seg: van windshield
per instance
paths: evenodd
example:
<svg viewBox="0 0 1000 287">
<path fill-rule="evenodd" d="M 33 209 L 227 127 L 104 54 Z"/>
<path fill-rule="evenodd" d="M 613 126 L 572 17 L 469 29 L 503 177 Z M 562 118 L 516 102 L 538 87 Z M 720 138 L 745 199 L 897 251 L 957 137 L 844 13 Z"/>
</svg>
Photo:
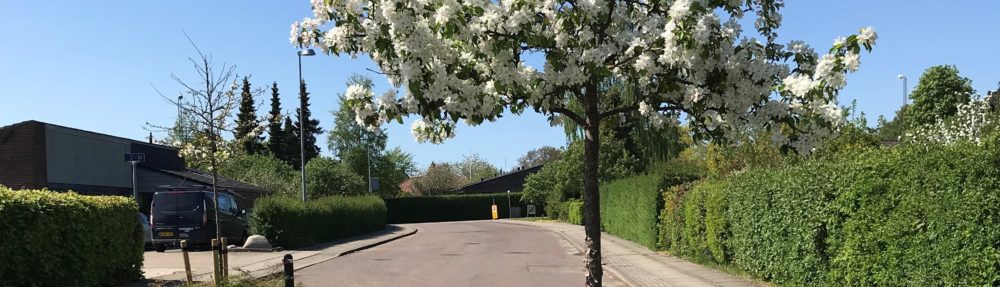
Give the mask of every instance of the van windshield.
<svg viewBox="0 0 1000 287">
<path fill-rule="evenodd" d="M 203 208 L 202 195 L 201 193 L 166 193 L 156 193 L 154 200 L 155 209 L 159 212 L 165 211 L 182 212 L 188 212 L 197 210 Z"/>
</svg>

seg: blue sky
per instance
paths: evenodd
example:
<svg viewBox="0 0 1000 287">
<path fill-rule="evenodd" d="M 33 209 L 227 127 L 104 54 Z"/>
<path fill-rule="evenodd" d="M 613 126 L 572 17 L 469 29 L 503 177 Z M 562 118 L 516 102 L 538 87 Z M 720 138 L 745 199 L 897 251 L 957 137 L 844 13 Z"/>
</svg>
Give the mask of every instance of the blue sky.
<svg viewBox="0 0 1000 287">
<path fill-rule="evenodd" d="M 144 123 L 170 125 L 177 111 L 154 91 L 153 85 L 168 96 L 181 90 L 170 78 L 171 73 L 194 83 L 197 76 L 186 58 L 196 55 L 181 31 L 186 31 L 202 50 L 212 54 L 217 62 L 235 65 L 240 75 L 250 74 L 253 85 L 264 86 L 276 81 L 281 89 L 283 107 L 292 112 L 297 103 L 295 84 L 297 80 L 295 49 L 288 42 L 289 24 L 311 14 L 308 1 L 56 1 L 23 1 L 1 0 L 0 9 L 0 126 L 31 119 L 135 139 L 145 139 Z M 878 115 L 890 116 L 902 104 L 902 84 L 895 75 L 907 74 L 912 89 L 924 68 L 940 64 L 955 64 L 981 94 L 996 87 L 1000 77 L 1000 20 L 1000 1 L 790 1 L 782 11 L 785 25 L 778 31 L 783 43 L 795 39 L 804 40 L 819 51 L 827 50 L 835 37 L 856 32 L 861 27 L 874 26 L 880 37 L 874 52 L 862 57 L 861 71 L 850 76 L 840 98 L 843 105 L 855 100 L 873 125 Z M 455 138 L 441 145 L 418 144 L 409 133 L 409 123 L 388 125 L 389 146 L 398 146 L 414 155 L 421 168 L 433 161 L 456 161 L 473 152 L 508 170 L 525 151 L 545 145 L 560 146 L 566 145 L 561 127 L 550 127 L 541 115 L 509 116 L 476 128 L 460 127 Z M 319 56 L 304 59 L 303 72 L 311 93 L 312 110 L 324 129 L 331 129 L 337 96 L 345 90 L 345 80 L 354 72 L 374 77 L 379 89 L 387 85 L 386 81 L 364 69 L 374 67 L 367 58 Z M 323 135 L 320 142 L 324 154 L 330 155 Z"/>
</svg>

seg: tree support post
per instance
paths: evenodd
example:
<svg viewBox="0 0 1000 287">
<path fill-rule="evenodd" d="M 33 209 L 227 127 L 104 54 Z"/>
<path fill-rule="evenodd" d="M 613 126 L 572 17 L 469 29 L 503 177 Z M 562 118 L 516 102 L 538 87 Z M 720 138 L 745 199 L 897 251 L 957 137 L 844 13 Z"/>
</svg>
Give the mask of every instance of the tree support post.
<svg viewBox="0 0 1000 287">
<path fill-rule="evenodd" d="M 188 284 L 193 284 L 193 279 L 188 250 L 188 242 L 185 240 L 181 240 L 180 244 L 182 253 L 183 255 L 183 259 L 187 283 Z"/>
</svg>

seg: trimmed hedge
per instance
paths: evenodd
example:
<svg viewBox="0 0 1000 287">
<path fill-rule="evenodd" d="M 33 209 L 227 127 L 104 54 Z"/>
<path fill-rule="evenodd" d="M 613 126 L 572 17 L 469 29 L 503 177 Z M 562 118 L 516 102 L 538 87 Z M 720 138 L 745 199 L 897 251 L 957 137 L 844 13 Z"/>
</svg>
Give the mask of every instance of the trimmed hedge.
<svg viewBox="0 0 1000 287">
<path fill-rule="evenodd" d="M 659 234 L 657 247 L 663 250 L 667 250 L 676 255 L 682 255 L 690 257 L 698 261 L 711 260 L 719 262 L 726 262 L 730 256 L 730 252 L 725 244 L 730 232 L 726 215 L 727 207 L 726 190 L 727 186 L 725 182 L 702 181 L 679 185 L 667 189 L 663 192 L 664 206 L 660 213 L 659 222 L 657 229 Z"/>
<path fill-rule="evenodd" d="M 508 215 L 507 193 L 502 193 L 492 194 L 448 195 L 392 198 L 385 199 L 388 215 L 388 223 L 397 223 L 439 222 L 448 221 L 479 220 L 487 220 L 492 218 L 491 211 L 491 205 L 495 202 L 498 208 L 498 217 L 507 219 Z M 509 193 L 512 206 L 527 206 L 521 202 L 521 193 Z M 526 208 L 521 208 L 522 212 L 526 212 Z M 535 208 L 540 211 L 543 208 Z"/>
<path fill-rule="evenodd" d="M 659 186 L 663 179 L 662 175 L 654 174 L 645 174 L 612 181 L 602 185 L 601 190 L 601 226 L 604 231 L 630 241 L 635 242 L 652 249 L 656 249 L 657 235 L 657 217 L 662 205 L 661 195 L 659 191 Z"/>
<path fill-rule="evenodd" d="M 0 186 L 0 279 L 5 284 L 36 286 L 103 286 L 118 285 L 142 279 L 143 249 L 143 237 L 138 218 L 138 207 L 130 198 L 114 196 L 90 196 L 42 190 L 13 190 Z"/>
<path fill-rule="evenodd" d="M 665 206 L 661 214 L 661 246 L 676 254 L 732 265 L 750 274 L 782 285 L 797 286 L 1000 286 L 1000 206 L 1000 148 L 994 140 L 981 145 L 959 144 L 948 146 L 906 146 L 840 155 L 806 161 L 778 168 L 752 170 L 726 178 L 699 182 L 691 188 L 675 187 L 664 193 Z M 682 221 L 683 231 L 677 231 Z"/>
<path fill-rule="evenodd" d="M 386 223 L 386 205 L 381 198 L 374 196 L 347 197 L 335 196 L 313 199 L 305 203 L 298 199 L 287 197 L 274 196 L 257 199 L 250 221 L 252 233 L 264 236 L 274 245 L 286 248 L 298 248 L 337 239 L 369 233 L 383 229 Z"/>
</svg>

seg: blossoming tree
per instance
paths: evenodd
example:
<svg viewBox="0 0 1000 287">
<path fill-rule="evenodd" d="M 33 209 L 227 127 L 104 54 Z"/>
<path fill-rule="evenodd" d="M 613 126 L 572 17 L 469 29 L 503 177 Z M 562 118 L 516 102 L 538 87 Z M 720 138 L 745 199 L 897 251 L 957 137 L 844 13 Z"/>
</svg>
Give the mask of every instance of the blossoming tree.
<svg viewBox="0 0 1000 287">
<path fill-rule="evenodd" d="M 819 141 L 832 134 L 843 121 L 836 99 L 838 92 L 846 83 L 845 73 L 858 70 L 861 49 L 870 50 L 878 37 L 872 28 L 861 29 L 859 34 L 837 39 L 827 54 L 820 56 L 801 40 L 782 45 L 775 42 L 780 21 L 781 0 L 609 0 L 312 0 L 313 17 L 291 25 L 291 43 L 303 47 L 318 47 L 328 54 L 369 55 L 394 87 L 379 97 L 362 86 L 350 86 L 345 95 L 357 114 L 356 121 L 371 127 L 412 115 L 420 118 L 411 127 L 417 141 L 439 143 L 453 136 L 458 120 L 472 126 L 497 119 L 505 110 L 517 115 L 529 108 L 553 118 L 559 114 L 584 128 L 584 200 L 587 253 L 587 286 L 600 286 L 602 280 L 598 178 L 599 123 L 605 118 L 636 109 L 653 122 L 662 123 L 682 114 L 699 135 L 720 138 L 745 130 L 772 130 L 774 143 L 806 153 Z M 623 103 L 615 106 L 601 105 L 601 98 L 615 95 L 601 93 L 600 84 L 612 79 L 629 82 L 637 88 L 631 97 L 606 102 Z M 756 14 L 754 38 L 743 37 L 739 21 L 748 13 Z M 525 55 L 544 55 L 544 67 L 538 70 L 525 63 Z M 566 107 L 571 101 L 583 107 L 580 113 Z"/>
</svg>

